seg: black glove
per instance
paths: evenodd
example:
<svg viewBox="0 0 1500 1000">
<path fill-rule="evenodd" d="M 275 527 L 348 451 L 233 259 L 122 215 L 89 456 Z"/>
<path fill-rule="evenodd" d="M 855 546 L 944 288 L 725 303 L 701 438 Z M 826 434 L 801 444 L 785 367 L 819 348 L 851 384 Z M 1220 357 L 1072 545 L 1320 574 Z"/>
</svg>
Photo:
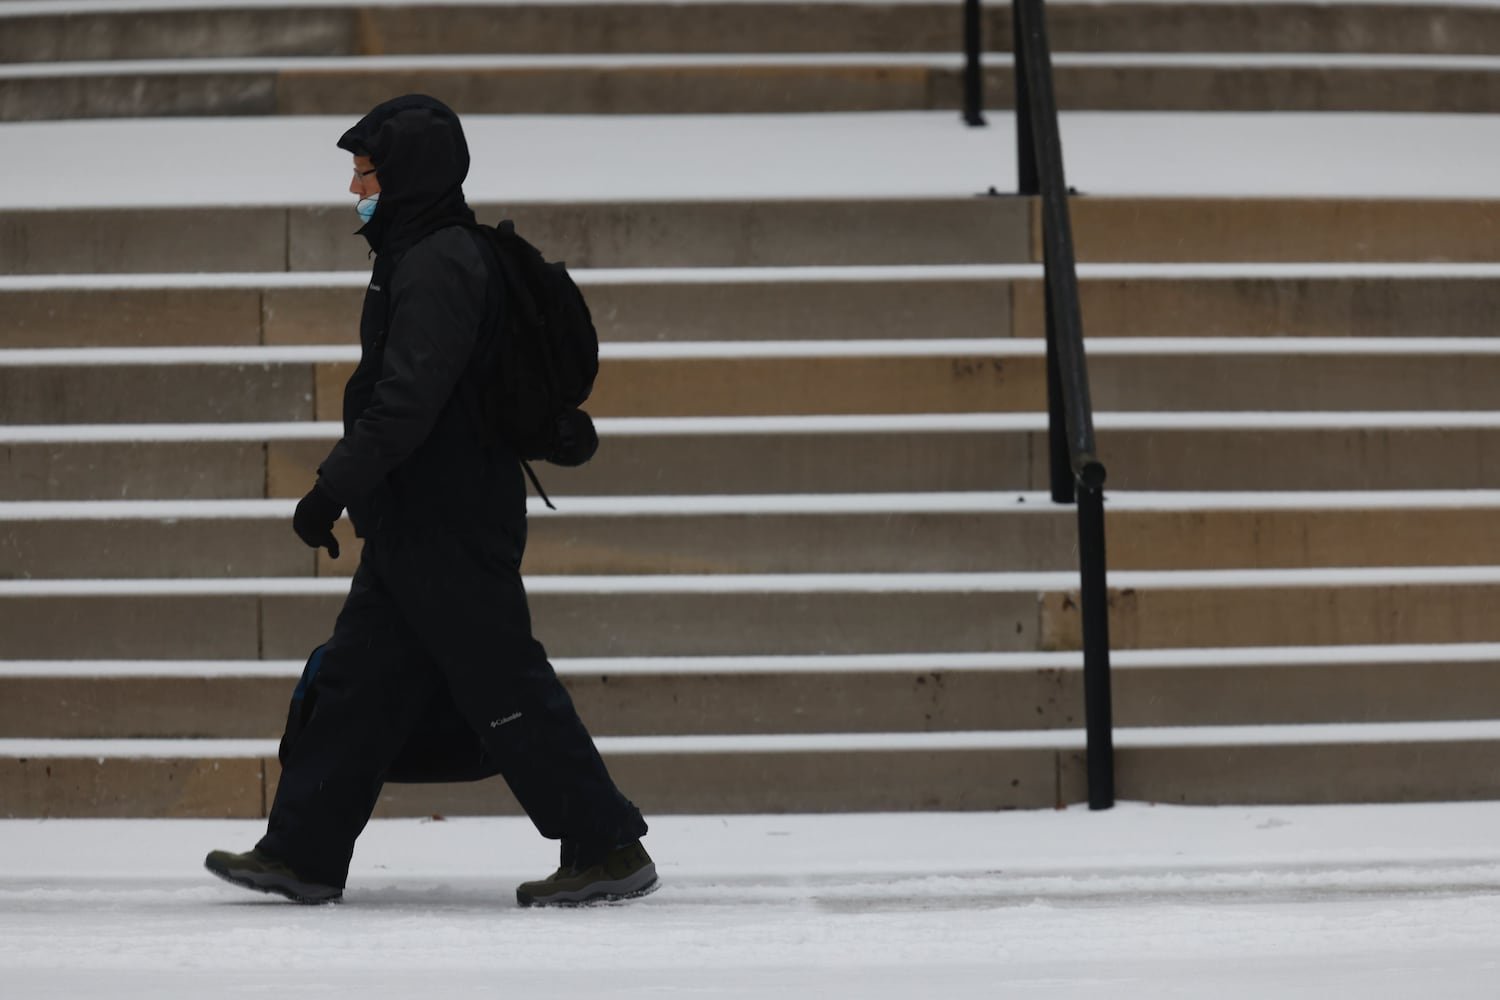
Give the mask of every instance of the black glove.
<svg viewBox="0 0 1500 1000">
<path fill-rule="evenodd" d="M 293 529 L 301 540 L 311 548 L 327 547 L 331 558 L 338 558 L 339 546 L 331 528 L 343 512 L 343 506 L 320 485 L 316 484 L 299 502 L 293 515 Z"/>
<path fill-rule="evenodd" d="M 559 416 L 555 423 L 555 433 L 550 453 L 545 456 L 546 461 L 565 467 L 576 467 L 590 460 L 597 451 L 599 442 L 595 426 L 589 414 L 581 409 L 574 409 Z"/>
</svg>

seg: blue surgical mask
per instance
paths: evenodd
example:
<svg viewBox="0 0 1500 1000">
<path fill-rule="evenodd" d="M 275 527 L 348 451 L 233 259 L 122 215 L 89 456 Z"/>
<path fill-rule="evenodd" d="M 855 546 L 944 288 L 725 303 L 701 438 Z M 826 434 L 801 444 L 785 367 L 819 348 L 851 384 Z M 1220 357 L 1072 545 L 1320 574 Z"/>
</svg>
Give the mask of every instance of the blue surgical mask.
<svg viewBox="0 0 1500 1000">
<path fill-rule="evenodd" d="M 379 196 L 378 191 L 377 193 L 362 199 L 357 203 L 356 210 L 362 221 L 368 224 L 375 213 Z"/>
</svg>

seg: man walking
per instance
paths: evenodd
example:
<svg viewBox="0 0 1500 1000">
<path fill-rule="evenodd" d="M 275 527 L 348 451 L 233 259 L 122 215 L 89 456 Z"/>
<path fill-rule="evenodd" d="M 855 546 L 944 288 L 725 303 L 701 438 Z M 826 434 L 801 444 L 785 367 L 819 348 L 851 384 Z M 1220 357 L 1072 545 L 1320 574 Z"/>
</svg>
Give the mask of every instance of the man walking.
<svg viewBox="0 0 1500 1000">
<path fill-rule="evenodd" d="M 332 527 L 345 508 L 365 546 L 351 589 L 312 678 L 317 697 L 301 731 L 285 747 L 284 767 L 264 838 L 247 853 L 211 852 L 208 870 L 233 883 L 307 903 L 341 898 L 355 841 L 375 807 L 383 782 L 408 739 L 436 715 L 457 713 L 475 737 L 475 751 L 501 773 L 543 837 L 561 840 L 561 867 L 550 877 L 518 887 L 521 905 L 572 904 L 642 895 L 656 887 L 655 866 L 639 841 L 648 828 L 637 808 L 618 791 L 532 630 L 520 569 L 526 538 L 525 483 L 517 457 L 486 426 L 486 393 L 495 382 L 496 341 L 507 329 L 505 289 L 462 192 L 470 157 L 458 116 L 435 98 L 412 94 L 378 106 L 337 143 L 352 155 L 362 234 L 376 255 L 360 323 L 361 359 L 344 392 L 344 435 L 319 467 L 317 481 L 295 509 L 293 528 L 306 544 L 339 555 Z"/>
</svg>

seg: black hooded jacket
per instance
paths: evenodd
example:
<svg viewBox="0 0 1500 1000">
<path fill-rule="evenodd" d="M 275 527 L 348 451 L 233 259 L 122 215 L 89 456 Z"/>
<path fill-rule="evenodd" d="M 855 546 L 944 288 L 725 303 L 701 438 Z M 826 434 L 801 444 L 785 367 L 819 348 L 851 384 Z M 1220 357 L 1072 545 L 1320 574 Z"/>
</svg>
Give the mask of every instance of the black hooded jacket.
<svg viewBox="0 0 1500 1000">
<path fill-rule="evenodd" d="M 502 306 L 493 268 L 462 192 L 470 158 L 459 119 L 447 106 L 428 96 L 410 95 L 380 105 L 340 138 L 339 147 L 372 160 L 382 187 L 375 215 L 360 231 L 377 255 L 361 318 L 361 359 L 344 392 L 343 437 L 319 466 L 319 484 L 346 507 L 360 537 L 386 532 L 457 531 L 481 542 L 483 536 L 525 516 L 525 486 L 518 460 L 484 428 L 485 396 L 492 377 Z"/>
</svg>

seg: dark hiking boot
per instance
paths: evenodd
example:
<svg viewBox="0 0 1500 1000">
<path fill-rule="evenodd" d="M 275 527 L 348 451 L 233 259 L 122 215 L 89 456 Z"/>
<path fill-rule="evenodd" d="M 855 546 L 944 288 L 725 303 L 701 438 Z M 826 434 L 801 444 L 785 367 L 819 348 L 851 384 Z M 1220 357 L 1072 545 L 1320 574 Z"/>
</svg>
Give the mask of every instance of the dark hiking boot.
<svg viewBox="0 0 1500 1000">
<path fill-rule="evenodd" d="M 522 906 L 572 906 L 629 899 L 643 896 L 655 890 L 659 885 L 654 863 L 638 840 L 612 849 L 597 863 L 583 867 L 565 864 L 547 879 L 523 883 L 517 890 L 517 901 Z"/>
<path fill-rule="evenodd" d="M 277 894 L 296 902 L 306 904 L 321 904 L 341 901 L 343 889 L 310 881 L 299 876 L 288 866 L 255 848 L 248 852 L 239 854 L 222 851 L 209 852 L 205 860 L 206 869 L 224 880 L 239 886 L 263 892 Z"/>
</svg>

